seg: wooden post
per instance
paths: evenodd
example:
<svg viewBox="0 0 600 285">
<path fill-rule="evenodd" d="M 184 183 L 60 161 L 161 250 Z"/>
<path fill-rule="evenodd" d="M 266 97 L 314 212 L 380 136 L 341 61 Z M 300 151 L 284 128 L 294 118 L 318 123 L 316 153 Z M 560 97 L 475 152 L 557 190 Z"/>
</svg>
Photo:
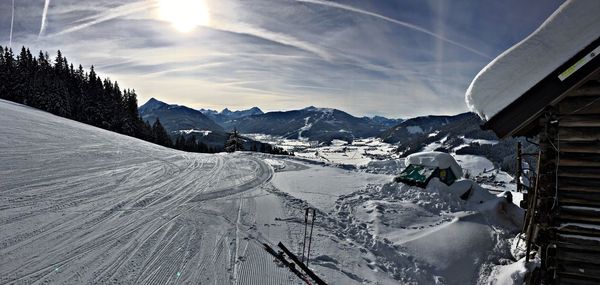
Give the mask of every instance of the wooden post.
<svg viewBox="0 0 600 285">
<path fill-rule="evenodd" d="M 516 174 L 516 178 L 517 192 L 522 192 L 521 176 L 522 174 L 522 159 L 521 142 L 517 142 L 517 161 Z"/>
</svg>

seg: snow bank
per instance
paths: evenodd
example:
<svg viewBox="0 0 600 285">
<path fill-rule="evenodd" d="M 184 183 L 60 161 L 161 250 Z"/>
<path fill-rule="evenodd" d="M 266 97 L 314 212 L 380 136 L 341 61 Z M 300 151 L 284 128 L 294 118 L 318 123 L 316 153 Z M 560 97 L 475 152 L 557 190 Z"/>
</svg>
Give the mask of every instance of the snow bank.
<svg viewBox="0 0 600 285">
<path fill-rule="evenodd" d="M 451 168 L 456 177 L 463 177 L 462 169 L 451 155 L 447 153 L 439 152 L 422 152 L 409 155 L 406 159 L 406 166 L 411 164 L 416 165 L 420 165 L 432 167 L 437 167 L 441 169 Z"/>
<path fill-rule="evenodd" d="M 528 263 L 525 262 L 525 257 L 516 262 L 508 265 L 503 266 L 499 266 L 495 269 L 493 274 L 490 278 L 488 284 L 495 285 L 516 285 L 525 284 L 525 278 L 527 273 L 532 271 L 536 267 L 540 266 L 539 260 L 534 260 Z"/>
<path fill-rule="evenodd" d="M 372 173 L 381 174 L 398 175 L 404 168 L 404 160 L 400 159 L 391 159 L 389 160 L 373 160 L 369 162 L 365 168 L 365 172 Z"/>
<path fill-rule="evenodd" d="M 474 79 L 466 92 L 466 103 L 470 110 L 477 113 L 482 118 L 489 119 L 514 101 L 549 74 L 592 42 L 600 37 L 600 1 L 590 0 L 567 1 L 544 22 L 539 28 L 526 38 L 500 55 L 480 71 Z"/>
</svg>

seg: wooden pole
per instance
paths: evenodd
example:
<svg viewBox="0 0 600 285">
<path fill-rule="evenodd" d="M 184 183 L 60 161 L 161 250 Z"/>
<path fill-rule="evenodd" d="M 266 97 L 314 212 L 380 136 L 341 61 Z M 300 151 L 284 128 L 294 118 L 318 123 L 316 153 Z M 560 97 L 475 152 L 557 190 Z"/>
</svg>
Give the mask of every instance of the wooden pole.
<svg viewBox="0 0 600 285">
<path fill-rule="evenodd" d="M 522 149 L 521 142 L 517 142 L 517 161 L 516 174 L 516 178 L 517 192 L 522 192 L 521 176 L 522 174 L 522 154 L 521 147 Z"/>
</svg>

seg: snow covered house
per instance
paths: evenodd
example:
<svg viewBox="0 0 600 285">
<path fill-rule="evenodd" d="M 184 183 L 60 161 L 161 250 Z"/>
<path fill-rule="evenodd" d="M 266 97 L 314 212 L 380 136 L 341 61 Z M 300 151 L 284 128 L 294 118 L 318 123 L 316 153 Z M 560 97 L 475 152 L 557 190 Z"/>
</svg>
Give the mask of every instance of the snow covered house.
<svg viewBox="0 0 600 285">
<path fill-rule="evenodd" d="M 395 179 L 396 182 L 401 182 L 410 185 L 425 187 L 432 178 L 437 178 L 442 182 L 450 186 L 456 180 L 462 177 L 462 170 L 455 160 L 450 154 L 441 152 L 420 152 L 408 156 L 405 161 L 406 167 Z"/>
<path fill-rule="evenodd" d="M 466 100 L 469 108 L 487 120 L 482 128 L 492 130 L 500 137 L 523 136 L 536 138 L 539 145 L 538 176 L 534 189 L 528 195 L 528 206 L 524 230 L 527 236 L 528 258 L 535 253 L 541 260 L 541 268 L 531 275 L 530 284 L 600 284 L 600 56 L 600 1 L 567 1 L 555 12 L 532 34 L 496 58 L 477 75 L 467 91 Z"/>
</svg>

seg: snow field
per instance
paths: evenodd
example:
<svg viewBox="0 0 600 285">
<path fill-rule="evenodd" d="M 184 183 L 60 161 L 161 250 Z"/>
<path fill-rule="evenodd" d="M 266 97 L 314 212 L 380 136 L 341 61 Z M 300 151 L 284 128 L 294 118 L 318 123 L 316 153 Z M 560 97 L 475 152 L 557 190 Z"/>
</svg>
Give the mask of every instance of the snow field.
<svg viewBox="0 0 600 285">
<path fill-rule="evenodd" d="M 483 283 L 496 273 L 494 268 L 510 258 L 509 236 L 514 236 L 514 219 L 520 214 L 511 205 L 479 188 L 465 202 L 456 196 L 477 185 L 464 182 L 452 189 L 438 182 L 424 190 L 390 182 L 393 176 L 346 170 L 323 163 L 295 158 L 249 153 L 205 155 L 179 152 L 60 118 L 16 104 L 0 100 L 0 162 L 0 222 L 0 283 L 129 284 L 298 284 L 298 280 L 260 248 L 263 242 L 275 245 L 279 240 L 299 255 L 302 248 L 304 210 L 308 206 L 318 208 L 309 266 L 331 284 L 452 284 Z M 383 162 L 382 170 L 393 167 Z"/>
</svg>

